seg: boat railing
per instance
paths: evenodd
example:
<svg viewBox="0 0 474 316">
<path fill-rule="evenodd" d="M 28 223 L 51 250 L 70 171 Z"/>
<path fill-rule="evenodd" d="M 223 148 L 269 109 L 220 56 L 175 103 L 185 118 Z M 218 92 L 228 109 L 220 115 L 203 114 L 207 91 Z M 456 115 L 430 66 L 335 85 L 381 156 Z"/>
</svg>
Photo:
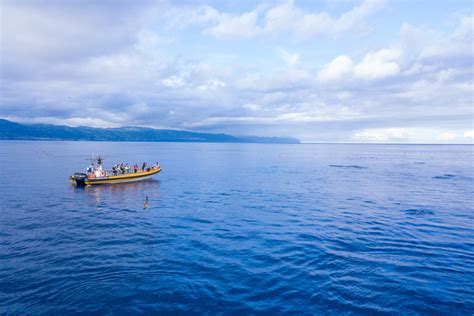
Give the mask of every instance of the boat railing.
<svg viewBox="0 0 474 316">
<path fill-rule="evenodd" d="M 156 164 L 143 170 L 144 169 L 139 169 L 135 172 L 133 169 L 129 169 L 123 170 L 119 169 L 113 170 L 114 169 L 106 170 L 96 170 L 87 173 L 87 177 L 90 178 L 106 178 L 110 176 L 116 176 L 126 174 L 137 174 L 141 173 L 148 172 L 160 169 L 160 164 Z M 97 175 L 97 171 L 99 171 L 99 175 Z"/>
</svg>

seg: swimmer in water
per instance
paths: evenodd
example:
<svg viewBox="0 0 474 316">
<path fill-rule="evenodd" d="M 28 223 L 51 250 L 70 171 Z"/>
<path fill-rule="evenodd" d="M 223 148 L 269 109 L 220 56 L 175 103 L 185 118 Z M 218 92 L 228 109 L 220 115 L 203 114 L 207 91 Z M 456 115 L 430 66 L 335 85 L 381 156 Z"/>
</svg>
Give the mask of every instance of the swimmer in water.
<svg viewBox="0 0 474 316">
<path fill-rule="evenodd" d="M 143 208 L 144 209 L 148 208 L 149 203 L 148 196 L 146 196 Z"/>
</svg>

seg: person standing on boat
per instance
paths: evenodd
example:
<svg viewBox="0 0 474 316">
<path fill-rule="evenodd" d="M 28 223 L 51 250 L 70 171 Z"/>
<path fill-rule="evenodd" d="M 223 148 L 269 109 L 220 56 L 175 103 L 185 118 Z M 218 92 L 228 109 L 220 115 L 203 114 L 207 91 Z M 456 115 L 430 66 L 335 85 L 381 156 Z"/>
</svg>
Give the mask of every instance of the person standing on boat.
<svg viewBox="0 0 474 316">
<path fill-rule="evenodd" d="M 134 173 L 137 173 L 139 168 L 138 169 L 138 165 L 136 163 L 133 168 L 134 169 Z"/>
<path fill-rule="evenodd" d="M 87 174 L 92 173 L 94 170 L 94 163 L 92 163 L 87 167 L 86 172 Z"/>
<path fill-rule="evenodd" d="M 145 171 L 146 166 L 146 162 L 143 162 L 142 167 L 142 171 Z"/>
</svg>

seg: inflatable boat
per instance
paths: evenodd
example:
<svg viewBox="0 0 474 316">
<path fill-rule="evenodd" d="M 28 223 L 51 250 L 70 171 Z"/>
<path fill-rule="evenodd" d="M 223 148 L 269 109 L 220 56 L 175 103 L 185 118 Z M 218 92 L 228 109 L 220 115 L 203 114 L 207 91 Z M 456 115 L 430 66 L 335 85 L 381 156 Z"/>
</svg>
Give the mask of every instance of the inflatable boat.
<svg viewBox="0 0 474 316">
<path fill-rule="evenodd" d="M 72 182 L 79 186 L 106 184 L 112 184 L 130 182 L 139 181 L 151 178 L 162 170 L 158 163 L 145 169 L 145 164 L 141 170 L 133 168 L 136 170 L 124 169 L 115 169 L 115 167 L 110 171 L 103 170 L 102 165 L 102 161 L 99 156 L 97 168 L 89 167 L 86 171 L 86 173 L 77 172 L 68 179 Z"/>
</svg>

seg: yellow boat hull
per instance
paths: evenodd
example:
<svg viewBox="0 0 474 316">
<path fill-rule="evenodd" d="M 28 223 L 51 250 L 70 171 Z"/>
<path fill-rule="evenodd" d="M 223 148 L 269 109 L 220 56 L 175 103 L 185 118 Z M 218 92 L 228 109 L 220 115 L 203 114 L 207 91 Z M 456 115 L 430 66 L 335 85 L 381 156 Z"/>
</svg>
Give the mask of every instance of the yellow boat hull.
<svg viewBox="0 0 474 316">
<path fill-rule="evenodd" d="M 87 177 L 84 179 L 79 180 L 75 180 L 77 185 L 90 185 L 111 184 L 122 183 L 139 181 L 151 178 L 162 170 L 159 166 L 158 168 L 153 170 L 134 173 L 129 173 L 116 175 L 112 176 L 92 178 Z"/>
</svg>

